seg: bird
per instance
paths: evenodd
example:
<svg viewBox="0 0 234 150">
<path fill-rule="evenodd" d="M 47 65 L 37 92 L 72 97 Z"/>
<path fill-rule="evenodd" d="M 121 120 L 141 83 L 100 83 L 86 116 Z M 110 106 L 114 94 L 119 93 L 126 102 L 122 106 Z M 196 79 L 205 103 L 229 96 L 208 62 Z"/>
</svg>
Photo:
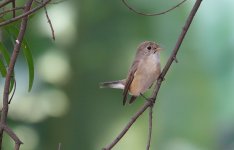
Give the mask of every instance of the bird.
<svg viewBox="0 0 234 150">
<path fill-rule="evenodd" d="M 157 80 L 161 73 L 160 54 L 160 53 L 162 49 L 158 44 L 152 41 L 145 41 L 141 43 L 140 43 L 137 49 L 137 51 L 135 57 L 127 75 L 126 79 L 104 82 L 100 83 L 100 88 L 109 88 L 122 89 L 123 91 L 123 105 L 125 105 L 129 94 L 131 95 L 131 97 L 129 101 L 129 104 L 133 103 L 136 99 L 139 96 L 145 93 L 154 83 Z"/>
</svg>

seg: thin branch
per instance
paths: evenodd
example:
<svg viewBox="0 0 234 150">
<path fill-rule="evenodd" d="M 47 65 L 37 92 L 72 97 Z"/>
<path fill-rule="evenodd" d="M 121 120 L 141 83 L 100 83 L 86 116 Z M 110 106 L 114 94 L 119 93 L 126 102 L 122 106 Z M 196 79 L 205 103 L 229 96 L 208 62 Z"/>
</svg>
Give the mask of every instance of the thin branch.
<svg viewBox="0 0 234 150">
<path fill-rule="evenodd" d="M 62 3 L 67 1 L 69 0 L 57 0 L 59 1 L 55 1 L 48 3 L 51 4 L 57 4 Z M 40 4 L 42 3 L 38 0 L 33 0 L 37 3 Z"/>
<path fill-rule="evenodd" d="M 188 0 L 184 0 L 176 5 L 164 11 L 157 13 L 151 13 L 153 14 L 149 13 L 145 13 L 138 11 L 129 5 L 126 1 L 127 0 L 122 0 L 122 1 L 126 7 L 135 13 L 140 14 L 138 15 L 149 16 L 156 16 L 160 15 L 165 14 L 175 9 L 181 5 L 186 1 Z"/>
<path fill-rule="evenodd" d="M 19 138 L 8 126 L 4 125 L 3 126 L 4 130 L 7 134 L 8 132 L 8 134 L 15 142 L 15 150 L 18 150 L 21 144 L 23 144 L 23 143 Z"/>
<path fill-rule="evenodd" d="M 13 19 L 16 15 L 16 11 L 13 9 L 16 7 L 15 0 L 12 0 L 12 7 L 13 11 L 12 15 L 13 13 Z"/>
<path fill-rule="evenodd" d="M 53 40 L 55 40 L 55 36 L 54 29 L 52 25 L 51 21 L 48 14 L 46 7 L 44 7 L 44 9 L 46 16 L 48 22 L 50 27 Z"/>
<path fill-rule="evenodd" d="M 7 0 L 1 3 L 0 4 L 0 8 L 1 8 L 8 4 L 12 2 L 12 0 Z"/>
<path fill-rule="evenodd" d="M 142 113 L 152 104 L 151 101 L 146 101 L 145 103 L 136 113 L 131 119 L 125 127 L 120 133 L 114 140 L 112 143 L 104 148 L 102 149 L 105 150 L 109 150 L 113 148 L 120 140 L 130 128 L 139 116 L 141 116 Z"/>
<path fill-rule="evenodd" d="M 9 9 L 2 12 L 0 12 L 0 16 L 1 16 L 7 13 L 18 10 L 23 10 L 25 8 L 23 7 L 14 7 L 16 8 Z"/>
<path fill-rule="evenodd" d="M 152 120 L 153 116 L 152 113 L 153 115 L 153 105 L 151 105 L 149 109 L 149 130 L 148 137 L 148 141 L 147 145 L 146 150 L 150 150 L 150 146 L 152 134 L 152 122 L 153 118 Z"/>
<path fill-rule="evenodd" d="M 20 31 L 17 38 L 10 61 L 7 73 L 5 80 L 4 90 L 3 95 L 3 104 L 1 116 L 0 125 L 0 150 L 2 147 L 2 142 L 3 132 L 4 130 L 10 135 L 7 131 L 8 131 L 6 127 L 7 125 L 6 120 L 7 122 L 8 109 L 9 105 L 8 103 L 9 97 L 9 93 L 10 83 L 14 68 L 18 55 L 20 51 L 21 44 L 26 30 L 28 20 L 28 16 L 27 15 L 22 18 L 21 26 L 20 27 Z M 25 5 L 24 13 L 29 12 L 30 9 L 32 4 L 33 0 L 28 0 Z M 16 140 L 15 142 L 19 145 L 16 145 L 15 148 L 16 150 L 20 148 L 19 147 L 20 143 Z M 15 140 L 14 138 L 13 140 Z"/>
<path fill-rule="evenodd" d="M 23 18 L 26 16 L 27 16 L 35 12 L 43 7 L 48 4 L 51 0 L 48 0 L 46 1 L 40 5 L 28 11 L 23 13 L 23 14 L 20 15 L 15 17 L 16 18 L 12 18 L 3 22 L 0 23 L 0 27 L 11 23 Z"/>
<path fill-rule="evenodd" d="M 163 81 L 166 74 L 172 63 L 176 57 L 177 52 L 179 51 L 180 45 L 181 45 L 186 34 L 190 26 L 197 11 L 202 1 L 203 0 L 196 0 L 196 1 L 188 17 L 181 33 L 173 50 L 170 57 L 169 58 L 159 78 L 151 96 L 151 98 L 155 103 L 162 81 Z M 114 140 L 110 145 L 106 146 L 107 147 L 102 149 L 105 150 L 109 150 L 113 148 L 120 140 L 124 135 L 130 128 L 136 120 L 137 118 L 141 116 L 141 115 L 145 110 L 151 106 L 151 102 L 150 101 L 146 101 L 143 106 L 139 109 L 133 117 L 127 124 L 121 132 Z"/>
<path fill-rule="evenodd" d="M 58 150 L 61 150 L 61 143 L 59 143 L 58 146 Z"/>
</svg>

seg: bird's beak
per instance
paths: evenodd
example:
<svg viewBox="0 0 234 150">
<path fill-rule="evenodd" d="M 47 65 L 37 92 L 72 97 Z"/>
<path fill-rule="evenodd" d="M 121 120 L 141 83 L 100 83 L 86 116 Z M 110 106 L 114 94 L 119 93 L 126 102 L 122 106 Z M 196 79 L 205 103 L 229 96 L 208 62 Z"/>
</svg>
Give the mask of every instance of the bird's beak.
<svg viewBox="0 0 234 150">
<path fill-rule="evenodd" d="M 164 50 L 163 48 L 159 47 L 155 49 L 157 50 L 155 51 L 159 51 Z"/>
</svg>

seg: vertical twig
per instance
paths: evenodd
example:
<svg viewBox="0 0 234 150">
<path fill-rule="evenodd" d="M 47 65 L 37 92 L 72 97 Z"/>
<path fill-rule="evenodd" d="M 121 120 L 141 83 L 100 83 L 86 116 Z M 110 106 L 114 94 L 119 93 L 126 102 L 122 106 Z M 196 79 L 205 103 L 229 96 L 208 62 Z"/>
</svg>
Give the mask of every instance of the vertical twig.
<svg viewBox="0 0 234 150">
<path fill-rule="evenodd" d="M 61 150 L 61 143 L 59 143 L 58 146 L 58 150 Z"/>
<path fill-rule="evenodd" d="M 148 141 L 146 149 L 147 150 L 151 149 L 150 148 L 151 139 L 152 135 L 152 122 L 153 118 L 152 120 L 153 116 L 152 113 L 153 115 L 153 106 L 152 104 L 149 108 L 149 130 L 148 137 Z"/>
<path fill-rule="evenodd" d="M 15 4 L 15 0 L 12 0 L 12 4 L 13 14 L 13 19 L 16 15 L 16 10 L 15 12 L 16 5 Z"/>
<path fill-rule="evenodd" d="M 48 22 L 51 30 L 53 40 L 55 40 L 55 36 L 54 29 L 53 27 L 50 19 L 47 11 L 46 7 L 45 5 L 44 9 L 46 16 Z"/>
</svg>

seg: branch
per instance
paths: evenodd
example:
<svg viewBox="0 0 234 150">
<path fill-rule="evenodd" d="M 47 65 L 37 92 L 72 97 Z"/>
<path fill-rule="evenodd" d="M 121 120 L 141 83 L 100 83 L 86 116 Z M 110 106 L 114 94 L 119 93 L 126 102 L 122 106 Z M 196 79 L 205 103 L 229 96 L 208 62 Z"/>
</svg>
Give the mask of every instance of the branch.
<svg viewBox="0 0 234 150">
<path fill-rule="evenodd" d="M 7 0 L 1 3 L 0 4 L 0 8 L 4 7 L 6 4 L 7 6 L 7 4 L 12 2 L 12 0 Z"/>
<path fill-rule="evenodd" d="M 48 3 L 51 4 L 59 4 L 67 1 L 69 0 L 57 0 L 59 1 L 55 1 Z M 40 4 L 42 3 L 38 0 L 34 0 L 35 2 Z"/>
<path fill-rule="evenodd" d="M 161 84 L 173 61 L 176 60 L 176 55 L 178 51 L 189 28 L 198 9 L 202 1 L 203 0 L 196 0 L 196 1 L 188 17 L 181 33 L 173 50 L 159 78 L 151 96 L 151 100 L 152 98 L 153 102 L 156 102 L 157 95 L 159 91 Z M 137 118 L 141 116 L 146 109 L 150 107 L 152 103 L 150 101 L 146 101 L 144 104 L 136 113 L 121 132 L 114 140 L 110 145 L 106 146 L 107 147 L 102 149 L 105 150 L 109 150 L 113 148 L 120 140 L 124 135 L 130 128 Z"/>
<path fill-rule="evenodd" d="M 8 134 L 15 142 L 15 150 L 18 150 L 21 144 L 23 144 L 23 143 L 18 137 L 8 126 L 4 125 L 3 126 L 4 130 L 7 134 L 8 132 Z"/>
<path fill-rule="evenodd" d="M 148 141 L 147 145 L 146 150 L 150 150 L 150 146 L 152 134 L 152 122 L 153 114 L 152 116 L 153 112 L 153 105 L 151 105 L 149 109 L 149 128 Z"/>
<path fill-rule="evenodd" d="M 13 19 L 16 15 L 16 13 L 14 9 L 16 7 L 15 0 L 12 0 L 12 4 L 13 14 Z"/>
<path fill-rule="evenodd" d="M 53 40 L 55 40 L 55 36 L 54 29 L 48 14 L 46 7 L 44 7 L 44 9 L 46 16 L 48 22 L 50 27 Z"/>
<path fill-rule="evenodd" d="M 184 0 L 176 5 L 172 7 L 167 10 L 157 13 L 148 14 L 146 13 L 140 12 L 133 8 L 124 0 L 122 0 L 122 1 L 126 7 L 135 13 L 140 14 L 138 15 L 149 16 L 155 16 L 165 14 L 173 10 L 181 5 L 186 1 L 188 0 Z"/>
<path fill-rule="evenodd" d="M 23 17 L 22 20 L 19 33 L 14 48 L 10 61 L 7 73 L 5 80 L 4 90 L 3 95 L 3 106 L 1 115 L 0 126 L 0 150 L 2 147 L 2 145 L 3 131 L 6 131 L 7 134 L 11 136 L 15 133 L 7 127 L 6 119 L 7 120 L 8 111 L 9 103 L 8 105 L 9 93 L 10 83 L 14 68 L 18 55 L 20 51 L 21 44 L 26 30 L 28 20 L 28 16 L 27 15 Z M 28 0 L 26 4 L 25 5 L 24 13 L 26 13 L 30 10 L 33 0 Z M 15 150 L 18 150 L 20 146 L 21 143 L 22 145 L 22 142 L 16 138 L 12 137 L 16 144 L 15 146 Z"/>
<path fill-rule="evenodd" d="M 3 22 L 0 23 L 0 27 L 4 26 L 5 25 L 9 24 L 25 17 L 26 16 L 27 16 L 35 12 L 43 7 L 48 4 L 51 0 L 48 0 L 46 1 L 40 5 L 32 9 L 27 11 L 20 15 L 14 18 L 12 18 Z"/>
<path fill-rule="evenodd" d="M 120 133 L 110 145 L 106 146 L 107 147 L 102 149 L 104 150 L 109 150 L 113 148 L 125 134 L 130 128 L 139 116 L 141 116 L 141 115 L 152 103 L 150 101 L 146 101 L 144 105 L 138 110 L 140 111 L 137 111 L 135 115 L 131 118 L 131 120 Z"/>
<path fill-rule="evenodd" d="M 0 12 L 0 16 L 4 15 L 5 14 L 13 11 L 22 9 L 23 11 L 24 7 L 14 7 L 16 8 L 9 9 L 2 12 Z"/>
</svg>

